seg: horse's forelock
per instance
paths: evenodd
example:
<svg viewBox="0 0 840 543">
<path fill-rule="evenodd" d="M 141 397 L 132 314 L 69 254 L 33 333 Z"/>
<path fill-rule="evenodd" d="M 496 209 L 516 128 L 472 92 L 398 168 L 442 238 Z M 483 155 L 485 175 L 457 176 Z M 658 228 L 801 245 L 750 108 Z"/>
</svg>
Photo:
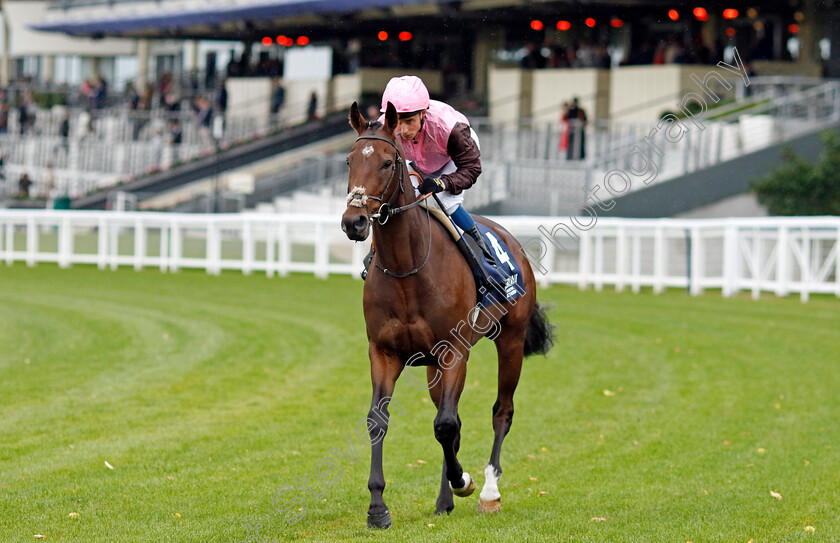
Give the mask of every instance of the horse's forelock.
<svg viewBox="0 0 840 543">
<path fill-rule="evenodd" d="M 372 134 L 376 133 L 376 131 L 383 127 L 383 123 L 382 123 L 378 121 L 368 121 L 367 125 L 371 133 Z"/>
</svg>

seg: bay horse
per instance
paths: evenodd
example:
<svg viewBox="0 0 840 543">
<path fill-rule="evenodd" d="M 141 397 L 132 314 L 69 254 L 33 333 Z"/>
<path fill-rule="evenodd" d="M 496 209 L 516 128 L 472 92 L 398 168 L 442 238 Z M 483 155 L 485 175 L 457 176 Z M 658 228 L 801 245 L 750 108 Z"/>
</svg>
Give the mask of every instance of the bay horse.
<svg viewBox="0 0 840 543">
<path fill-rule="evenodd" d="M 495 342 L 498 355 L 498 395 L 491 414 L 495 436 L 479 502 L 479 512 L 495 512 L 501 509 L 498 481 L 501 476 L 500 455 L 503 440 L 510 429 L 514 410 L 513 396 L 519 380 L 524 355 L 547 353 L 552 344 L 552 328 L 536 299 L 536 283 L 532 269 L 513 236 L 492 221 L 476 216 L 476 220 L 492 229 L 507 245 L 523 273 L 524 293 L 517 299 L 479 309 L 473 274 L 447 230 L 418 204 L 399 142 L 395 135 L 399 117 L 393 105 L 388 103 L 383 123 L 365 120 L 355 102 L 350 108 L 349 121 L 359 136 L 346 159 L 349 167 L 348 206 L 342 216 L 341 228 L 352 241 L 365 241 L 372 227 L 376 251 L 363 291 L 363 309 L 368 340 L 373 393 L 366 427 L 372 444 L 369 488 L 371 495 L 367 524 L 368 528 L 389 528 L 391 516 L 382 498 L 385 484 L 382 463 L 382 443 L 389 425 L 388 407 L 398 378 L 406 367 L 409 380 L 428 390 L 437 409 L 433 431 L 443 450 L 442 479 L 434 514 L 449 513 L 454 507 L 453 495 L 469 496 L 476 485 L 458 462 L 461 423 L 457 404 L 464 387 L 469 348 L 485 336 Z M 426 383 L 410 376 L 412 367 L 426 366 Z"/>
</svg>

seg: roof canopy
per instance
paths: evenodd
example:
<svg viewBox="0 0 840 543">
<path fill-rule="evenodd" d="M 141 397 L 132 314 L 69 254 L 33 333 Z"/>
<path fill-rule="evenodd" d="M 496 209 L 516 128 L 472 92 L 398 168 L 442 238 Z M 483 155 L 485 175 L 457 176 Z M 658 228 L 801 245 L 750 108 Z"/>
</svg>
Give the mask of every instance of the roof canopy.
<svg viewBox="0 0 840 543">
<path fill-rule="evenodd" d="M 109 36 L 164 37 L 206 34 L 216 32 L 220 39 L 236 38 L 230 31 L 240 34 L 270 26 L 279 20 L 302 15 L 323 14 L 339 15 L 371 9 L 419 3 L 434 4 L 428 0 L 274 0 L 272 1 L 230 6 L 204 6 L 194 9 L 179 9 L 167 10 L 163 7 L 147 13 L 105 12 L 107 16 L 100 18 L 82 19 L 70 9 L 65 17 L 50 17 L 54 20 L 29 26 L 34 30 L 63 33 L 76 36 L 101 37 Z M 226 24 L 239 26 L 226 30 L 220 27 Z M 207 34 L 208 39 L 216 36 Z"/>
</svg>

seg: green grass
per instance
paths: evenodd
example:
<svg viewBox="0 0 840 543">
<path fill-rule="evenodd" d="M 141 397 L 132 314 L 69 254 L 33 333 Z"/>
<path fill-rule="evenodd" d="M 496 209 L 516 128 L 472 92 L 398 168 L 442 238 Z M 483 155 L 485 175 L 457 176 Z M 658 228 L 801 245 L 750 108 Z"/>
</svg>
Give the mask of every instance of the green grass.
<svg viewBox="0 0 840 543">
<path fill-rule="evenodd" d="M 249 538 L 244 525 L 260 523 L 265 541 L 390 541 L 761 542 L 840 541 L 840 356 L 840 300 L 815 296 L 807 305 L 792 299 L 705 296 L 693 298 L 678 290 L 659 295 L 585 291 L 562 287 L 540 291 L 540 300 L 555 304 L 550 316 L 559 334 L 551 356 L 527 359 L 516 398 L 516 416 L 502 453 L 502 513 L 480 517 L 476 511 L 478 494 L 460 499 L 450 517 L 432 516 L 440 475 L 440 448 L 433 436 L 434 411 L 428 397 L 401 379 L 395 397 L 409 412 L 396 418 L 385 444 L 386 499 L 395 525 L 386 533 L 365 530 L 369 449 L 355 441 L 360 462 L 338 461 L 344 475 L 318 502 L 309 498 L 307 516 L 291 527 L 271 508 L 272 495 L 279 488 L 311 473 L 366 413 L 370 397 L 369 367 L 361 308 L 361 282 L 342 277 L 323 281 L 304 276 L 270 279 L 259 275 L 139 272 L 0 265 L 0 542 L 29 542 L 38 533 L 58 542 L 237 542 Z M 492 440 L 490 410 L 495 398 L 496 364 L 492 345 L 484 341 L 474 348 L 460 409 L 463 425 L 460 461 L 481 483 Z"/>
</svg>

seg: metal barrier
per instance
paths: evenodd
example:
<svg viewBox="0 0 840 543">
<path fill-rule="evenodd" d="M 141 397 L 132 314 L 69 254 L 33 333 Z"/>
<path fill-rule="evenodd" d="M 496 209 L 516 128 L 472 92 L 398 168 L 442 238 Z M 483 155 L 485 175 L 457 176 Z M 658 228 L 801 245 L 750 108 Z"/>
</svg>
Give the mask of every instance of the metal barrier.
<svg viewBox="0 0 840 543">
<path fill-rule="evenodd" d="M 585 160 L 570 160 L 557 148 L 561 132 L 559 123 L 535 124 L 525 120 L 514 126 L 493 125 L 479 119 L 476 124 L 481 141 L 483 170 L 503 178 L 494 180 L 502 189 L 493 189 L 498 194 L 507 194 L 507 201 L 523 209 L 531 206 L 548 213 L 574 213 L 582 207 L 586 190 L 599 184 L 603 187 L 605 175 L 614 170 L 642 169 L 643 162 L 656 167 L 655 184 L 713 166 L 806 134 L 813 133 L 840 122 L 840 81 L 800 78 L 757 78 L 751 84 L 751 94 L 742 100 L 710 110 L 702 117 L 680 119 L 683 126 L 679 139 L 669 141 L 668 123 L 648 124 L 598 121 L 585 126 L 587 154 Z M 629 191 L 649 185 L 635 182 Z"/>
</svg>

